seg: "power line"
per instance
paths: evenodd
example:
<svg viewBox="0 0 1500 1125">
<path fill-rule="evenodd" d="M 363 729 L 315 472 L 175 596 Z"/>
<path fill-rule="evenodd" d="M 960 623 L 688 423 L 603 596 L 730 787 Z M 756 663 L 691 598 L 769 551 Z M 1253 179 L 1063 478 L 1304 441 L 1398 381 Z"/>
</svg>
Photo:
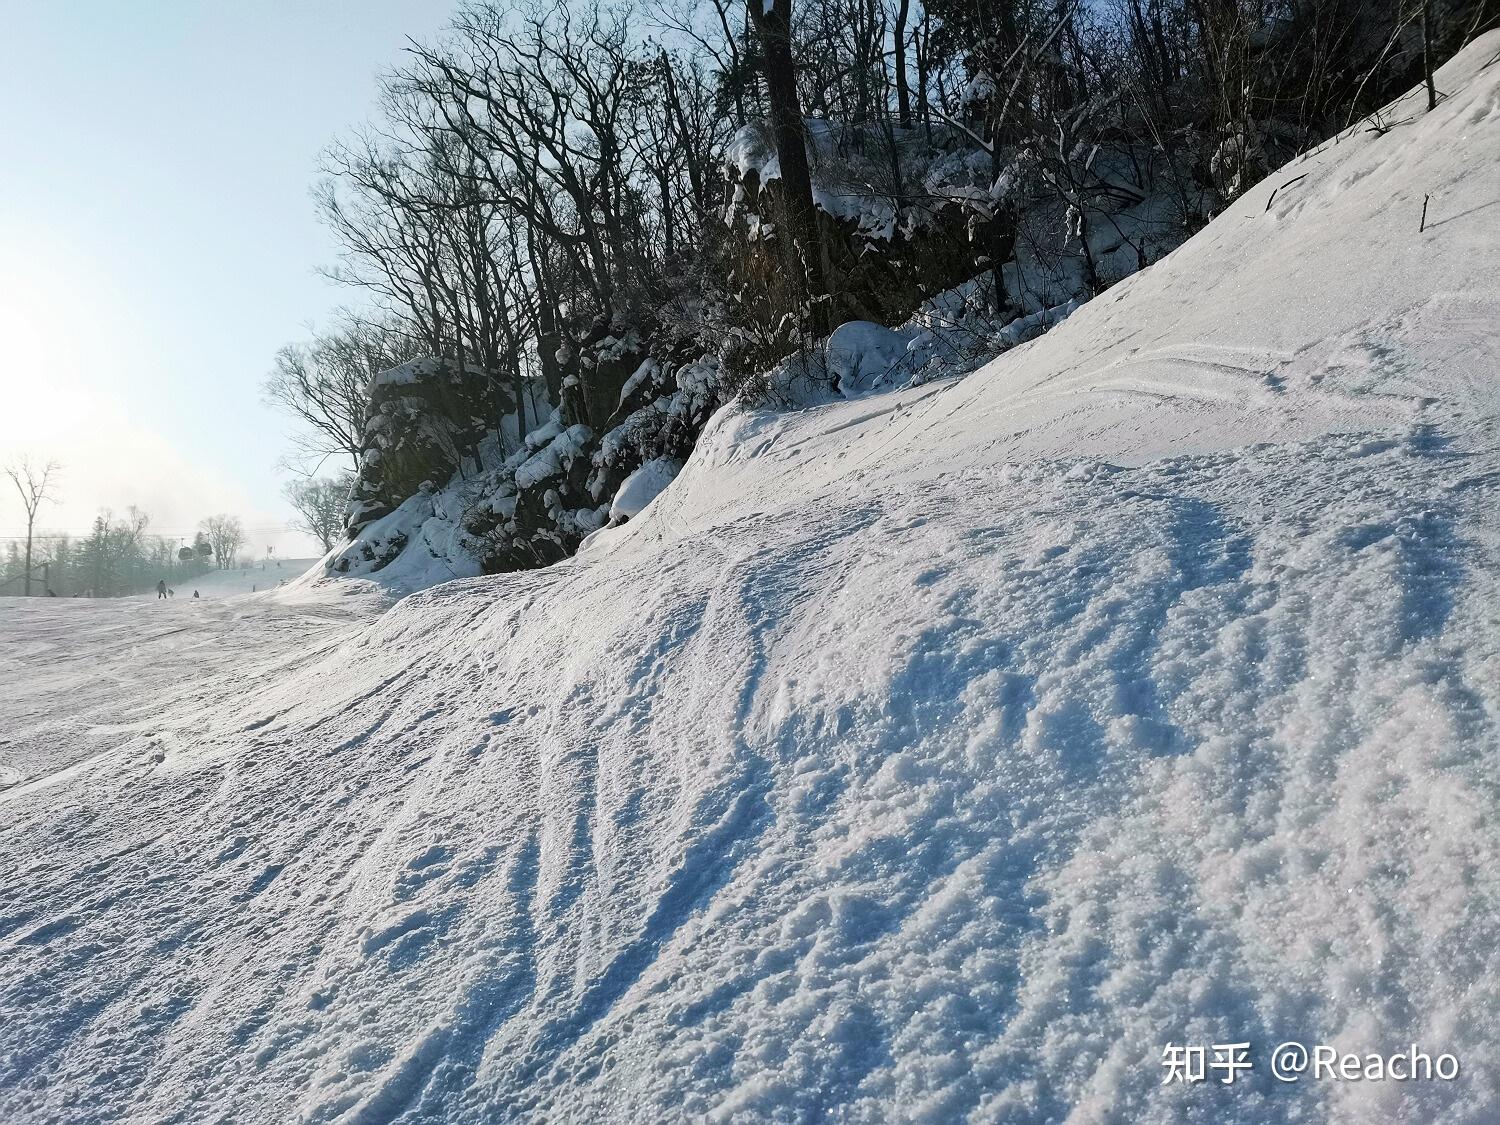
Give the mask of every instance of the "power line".
<svg viewBox="0 0 1500 1125">
<path fill-rule="evenodd" d="M 93 533 L 93 529 L 79 530 L 58 530 L 49 528 L 36 530 L 33 537 L 38 538 L 64 536 L 85 537 Z M 197 534 L 200 529 L 157 529 L 147 527 L 140 534 L 170 537 L 177 537 Z M 241 529 L 247 533 L 255 533 L 302 530 L 289 524 Z M 17 534 L 0 534 L 0 539 L 24 539 L 28 537 L 23 533 Z"/>
<path fill-rule="evenodd" d="M 157 536 L 169 538 L 196 535 L 202 528 L 155 528 L 148 525 L 141 534 L 148 536 Z M 39 529 L 33 534 L 34 539 L 56 538 L 66 536 L 74 538 L 86 538 L 93 533 L 93 527 L 81 531 L 73 530 Z M 290 523 L 283 525 L 269 525 L 241 529 L 248 534 L 259 534 L 279 532 L 294 532 L 303 533 L 303 529 Z M 0 534 L 0 541 L 12 540 L 23 541 L 27 538 L 23 531 L 19 534 Z"/>
</svg>

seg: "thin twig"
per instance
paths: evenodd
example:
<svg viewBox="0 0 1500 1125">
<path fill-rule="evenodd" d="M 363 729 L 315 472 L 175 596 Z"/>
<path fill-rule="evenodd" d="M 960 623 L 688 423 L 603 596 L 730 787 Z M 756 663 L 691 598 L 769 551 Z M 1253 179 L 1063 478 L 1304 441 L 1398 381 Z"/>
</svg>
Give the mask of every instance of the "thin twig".
<svg viewBox="0 0 1500 1125">
<path fill-rule="evenodd" d="M 1274 188 L 1263 211 L 1268 212 L 1278 193 L 1284 188 L 1288 187 L 1306 177 L 1310 173 L 1303 173 L 1290 180 Z"/>
</svg>

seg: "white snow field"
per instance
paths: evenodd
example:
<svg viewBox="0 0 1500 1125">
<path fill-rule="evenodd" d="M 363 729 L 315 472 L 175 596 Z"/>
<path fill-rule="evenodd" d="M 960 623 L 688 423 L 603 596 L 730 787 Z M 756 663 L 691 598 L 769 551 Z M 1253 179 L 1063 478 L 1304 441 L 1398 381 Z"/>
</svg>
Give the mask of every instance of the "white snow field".
<svg viewBox="0 0 1500 1125">
<path fill-rule="evenodd" d="M 0 759 L 12 784 L 0 792 L 0 1118 L 7 1122 L 762 1121 L 1495 1122 L 1500 1108 L 1500 97 L 1500 36 L 1487 36 L 1439 73 L 1440 107 L 1408 97 L 1382 134 L 1356 129 L 1263 182 L 1178 252 L 972 376 L 789 413 L 723 413 L 680 475 L 635 518 L 548 570 L 446 583 L 389 607 L 365 582 L 305 582 L 268 596 L 197 604 L 0 602 Z M 1272 1080 L 1269 1049 L 1286 1039 L 1364 1052 L 1452 1052 L 1463 1068 L 1454 1081 Z M 1255 1067 L 1232 1083 L 1163 1084 L 1165 1045 L 1243 1042 Z"/>
</svg>

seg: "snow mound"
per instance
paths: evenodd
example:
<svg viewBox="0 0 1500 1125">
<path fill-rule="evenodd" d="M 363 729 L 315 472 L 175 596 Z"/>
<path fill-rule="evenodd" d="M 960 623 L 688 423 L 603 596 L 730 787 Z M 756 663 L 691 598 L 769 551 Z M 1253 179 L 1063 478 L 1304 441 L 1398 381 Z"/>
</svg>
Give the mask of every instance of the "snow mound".
<svg viewBox="0 0 1500 1125">
<path fill-rule="evenodd" d="M 825 361 L 828 377 L 841 394 L 851 397 L 878 386 L 891 367 L 906 356 L 909 339 L 902 333 L 868 321 L 851 321 L 839 326 L 830 336 L 825 345 Z"/>
<path fill-rule="evenodd" d="M 622 522 L 638 515 L 671 483 L 681 469 L 681 463 L 667 458 L 653 458 L 629 474 L 621 484 L 612 502 L 610 514 L 611 521 Z"/>
<path fill-rule="evenodd" d="M 452 582 L 408 597 L 373 623 L 312 600 L 212 602 L 191 680 L 98 676 L 140 649 L 143 602 L 112 618 L 104 606 L 0 605 L 0 651 L 20 688 L 0 701 L 0 764 L 26 776 L 0 793 L 0 1118 L 40 1120 L 435 1121 L 554 1120 L 1485 1122 L 1500 1116 L 1500 447 L 1500 226 L 1490 218 L 1500 146 L 1500 36 L 1490 35 L 1438 74 L 1442 103 L 1400 102 L 1385 133 L 1350 132 L 1258 186 L 1174 254 L 973 375 L 783 413 L 722 411 L 669 490 L 588 555 L 537 571 Z M 1285 1039 L 1355 1050 L 1453 1052 L 1464 1068 L 1456 1082 L 1273 1082 L 1267 1053 Z M 1164 1045 L 1249 1042 L 1255 1069 L 1232 1085 L 1163 1085 Z"/>
</svg>

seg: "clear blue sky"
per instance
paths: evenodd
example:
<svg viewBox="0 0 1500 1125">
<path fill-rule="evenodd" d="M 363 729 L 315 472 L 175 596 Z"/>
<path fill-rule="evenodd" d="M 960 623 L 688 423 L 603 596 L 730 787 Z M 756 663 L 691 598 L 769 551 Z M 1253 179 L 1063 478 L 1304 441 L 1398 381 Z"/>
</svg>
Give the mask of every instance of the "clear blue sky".
<svg viewBox="0 0 1500 1125">
<path fill-rule="evenodd" d="M 410 0 L 157 0 L 136 4 L 110 0 L 0 1 L 5 57 L 0 83 L 0 464 L 21 453 L 62 462 L 61 504 L 44 510 L 40 524 L 63 531 L 85 528 L 100 507 L 143 506 L 162 532 L 190 531 L 202 517 L 221 510 L 241 515 L 248 527 L 270 528 L 291 518 L 280 494 L 287 422 L 260 404 L 259 386 L 277 348 L 360 296 L 324 281 L 315 270 L 334 259 L 334 247 L 316 221 L 309 196 L 319 153 L 331 140 L 372 116 L 378 74 L 398 62 L 406 35 L 429 40 L 448 22 L 451 4 Z M 314 553 L 307 538 L 261 531 L 248 544 L 259 554 L 272 542 L 283 555 Z M 0 535 L 15 535 L 24 516 L 7 483 L 0 500 Z"/>
</svg>

